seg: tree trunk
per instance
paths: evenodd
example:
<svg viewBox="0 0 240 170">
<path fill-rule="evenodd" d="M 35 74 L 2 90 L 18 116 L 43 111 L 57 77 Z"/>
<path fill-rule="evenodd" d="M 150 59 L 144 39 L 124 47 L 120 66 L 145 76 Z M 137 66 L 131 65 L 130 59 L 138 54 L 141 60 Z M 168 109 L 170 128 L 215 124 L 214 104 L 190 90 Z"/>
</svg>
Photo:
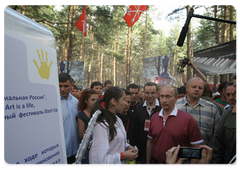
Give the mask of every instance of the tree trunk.
<svg viewBox="0 0 240 170">
<path fill-rule="evenodd" d="M 119 71 L 118 70 L 119 66 L 118 63 L 118 59 L 116 62 L 116 86 L 119 86 L 120 84 L 120 80 L 117 75 L 118 75 Z M 120 40 L 120 35 L 119 37 L 120 31 L 120 23 L 118 26 L 118 36 L 117 41 L 116 50 L 119 54 Z"/>
<path fill-rule="evenodd" d="M 125 84 L 127 88 L 128 84 L 128 61 L 129 63 L 128 59 L 129 53 L 128 55 L 129 51 L 128 53 L 129 49 L 129 31 L 130 33 L 129 29 L 130 30 L 128 26 L 127 40 L 126 41 L 125 57 Z"/>
<path fill-rule="evenodd" d="M 119 69 L 118 65 L 118 61 L 116 61 L 116 66 L 115 67 L 116 71 L 115 72 L 115 77 L 116 75 L 114 82 L 115 86 L 119 86 L 120 84 L 119 80 L 120 80 L 117 75 L 118 75 L 118 67 Z M 120 23 L 118 23 L 118 32 L 117 39 L 116 50 L 119 54 L 120 39 L 119 37 L 120 31 Z"/>
<path fill-rule="evenodd" d="M 100 43 L 98 43 L 98 48 L 97 46 L 98 51 L 97 49 L 98 54 L 97 52 L 97 58 L 98 62 L 97 62 L 98 64 L 97 71 L 98 69 L 97 74 L 96 80 L 100 81 L 99 80 L 100 78 L 101 64 L 101 50 Z"/>
<path fill-rule="evenodd" d="M 217 46 L 219 43 L 219 32 L 218 23 L 219 22 L 215 21 L 215 42 Z M 214 75 L 214 83 L 213 92 L 216 92 L 218 87 L 218 75 Z M 217 9 L 217 5 L 214 5 L 214 17 L 217 18 L 218 18 Z"/>
<path fill-rule="evenodd" d="M 113 77 L 114 75 L 114 80 L 113 84 L 115 87 L 117 82 L 116 77 L 116 71 L 117 73 L 116 67 L 117 65 L 116 56 L 114 56 L 114 67 L 113 72 L 114 70 L 114 74 Z"/>
<path fill-rule="evenodd" d="M 89 61 L 88 76 L 88 84 L 91 84 L 92 82 L 92 69 L 93 57 L 93 53 L 92 55 L 93 51 L 93 41 L 92 43 L 94 36 L 94 35 L 92 31 L 92 27 L 91 24 L 89 24 L 89 48 L 90 56 Z M 90 23 L 92 22 L 92 7 L 91 5 L 89 9 L 90 11 Z"/>
<path fill-rule="evenodd" d="M 21 7 L 21 14 L 24 15 L 25 15 L 25 8 L 22 4 L 20 7 Z"/>
<path fill-rule="evenodd" d="M 222 30 L 221 39 L 221 43 L 223 43 L 227 42 L 227 23 L 224 23 L 223 21 L 222 26 Z M 223 19 L 227 20 L 228 19 L 227 15 L 228 11 L 228 6 L 227 5 L 223 7 L 224 9 L 224 14 Z"/>
<path fill-rule="evenodd" d="M 129 52 L 128 67 L 129 79 L 127 80 L 129 80 L 128 84 L 132 83 L 131 82 L 131 69 L 132 55 L 132 48 L 133 34 L 133 26 L 131 26 L 131 30 L 130 41 L 130 48 Z"/>
<path fill-rule="evenodd" d="M 233 41 L 234 40 L 233 35 L 233 24 L 230 24 L 230 28 L 229 30 L 230 38 L 229 36 L 230 39 L 228 40 Z M 230 20 L 233 20 L 233 7 L 234 6 L 230 5 Z M 234 76 L 234 73 L 230 74 L 229 75 L 229 81 L 232 81 L 232 77 Z"/>
<path fill-rule="evenodd" d="M 65 61 L 67 61 L 67 57 L 68 45 L 69 35 L 68 37 L 69 33 L 69 30 L 70 20 L 71 6 L 69 6 L 68 17 L 67 29 L 66 33 L 66 37 L 64 51 L 63 56 Z"/>
<path fill-rule="evenodd" d="M 175 44 L 175 48 L 174 53 L 172 65 L 172 74 L 174 77 L 175 73 L 175 66 L 177 54 L 177 44 Z M 176 36 L 176 43 L 178 39 L 178 36 Z"/>
<path fill-rule="evenodd" d="M 117 76 L 118 74 L 118 63 L 115 55 L 114 58 L 114 81 L 113 79 L 114 83 L 113 81 L 114 86 L 118 86 L 119 85 Z M 118 19 L 117 33 L 116 46 L 116 51 L 119 52 L 119 44 L 120 40 L 119 36 L 120 32 L 120 24 Z"/>
<path fill-rule="evenodd" d="M 64 39 L 62 38 L 60 38 L 59 52 L 59 53 L 58 57 L 59 55 L 59 61 L 62 61 L 63 59 L 63 53 Z"/>
<path fill-rule="evenodd" d="M 104 81 L 103 80 L 103 52 L 104 46 L 102 46 L 101 52 L 100 65 L 100 82 Z"/>
<path fill-rule="evenodd" d="M 219 34 L 218 21 L 215 21 L 215 42 L 218 46 L 219 42 Z M 214 5 L 214 17 L 217 18 L 218 18 L 217 9 L 217 5 Z"/>
<path fill-rule="evenodd" d="M 141 77 L 142 73 L 142 66 L 141 68 L 142 64 L 141 66 L 142 60 L 142 48 L 143 34 L 143 23 L 141 27 L 141 32 L 140 45 L 139 56 L 138 71 L 138 81 L 137 81 L 139 85 L 142 85 L 142 81 Z M 142 20 L 143 22 L 145 21 L 143 20 Z"/>
<path fill-rule="evenodd" d="M 227 23 L 222 23 L 221 38 L 221 43 L 223 43 L 227 42 Z M 226 82 L 227 80 L 227 74 L 222 74 L 224 75 L 220 75 L 220 83 Z M 223 9 L 224 7 L 224 14 L 223 19 L 227 20 L 228 19 L 227 15 L 228 11 L 228 6 L 224 6 Z"/>
<path fill-rule="evenodd" d="M 69 61 L 70 61 L 68 57 L 68 45 L 69 33 L 70 19 L 71 8 L 71 4 L 67 4 L 69 5 L 68 16 L 67 32 L 67 36 L 65 44 L 65 58 L 67 62 L 67 73 L 71 72 L 70 71 L 69 66 Z"/>
<path fill-rule="evenodd" d="M 70 37 L 69 42 L 68 55 L 67 57 L 69 61 L 72 61 L 73 59 L 73 51 L 72 53 L 74 46 L 74 40 L 75 28 L 75 24 L 74 26 L 75 22 L 76 9 L 76 5 L 73 5 L 72 12 L 72 17 L 71 26 Z"/>
<path fill-rule="evenodd" d="M 125 79 L 124 81 L 125 77 L 125 74 L 123 70 L 124 70 L 124 65 L 122 65 L 121 68 L 122 69 L 121 76 L 121 81 L 120 79 L 121 83 L 121 86 L 122 88 L 126 88 L 125 83 Z"/>
<path fill-rule="evenodd" d="M 145 38 L 144 51 L 144 58 L 148 57 L 147 56 L 147 12 L 146 10 L 146 14 L 145 27 Z"/>
<path fill-rule="evenodd" d="M 193 58 L 191 54 L 191 23 L 189 23 L 189 26 L 187 34 L 187 56 L 192 62 Z M 192 76 L 193 75 L 192 70 L 190 66 L 187 66 L 187 80 L 189 80 Z M 189 13 L 190 7 L 188 4 L 187 9 L 187 14 Z"/>
<path fill-rule="evenodd" d="M 230 24 L 230 41 L 234 40 L 233 37 L 233 24 Z M 231 4 L 230 9 L 230 20 L 233 20 L 233 7 Z"/>
</svg>

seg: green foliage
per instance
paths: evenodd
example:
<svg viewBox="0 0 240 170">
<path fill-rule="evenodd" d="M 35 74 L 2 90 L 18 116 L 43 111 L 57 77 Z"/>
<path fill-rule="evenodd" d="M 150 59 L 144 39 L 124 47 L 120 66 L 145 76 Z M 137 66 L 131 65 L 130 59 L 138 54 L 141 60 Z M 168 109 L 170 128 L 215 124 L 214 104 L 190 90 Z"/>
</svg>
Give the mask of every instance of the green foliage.
<svg viewBox="0 0 240 170">
<path fill-rule="evenodd" d="M 128 30 L 128 26 L 123 18 L 129 6 L 123 5 L 105 5 L 97 6 L 93 5 L 91 6 L 86 6 L 87 14 L 87 20 L 88 28 L 87 37 L 84 37 L 84 50 L 85 74 L 88 75 L 88 65 L 90 62 L 90 56 L 92 56 L 92 75 L 91 80 L 99 80 L 99 74 L 100 70 L 99 65 L 100 60 L 99 57 L 103 54 L 104 72 L 104 79 L 113 79 L 113 58 L 115 57 L 117 61 L 119 86 L 123 82 L 126 77 L 121 73 L 125 73 L 126 47 L 127 36 Z M 149 10 L 143 12 L 139 19 L 132 27 L 131 57 L 130 61 L 131 67 L 131 82 L 137 82 L 139 78 L 137 75 L 140 67 L 142 70 L 142 62 L 139 63 L 139 57 L 144 58 L 144 50 L 148 56 L 145 57 L 153 57 L 165 55 L 170 55 L 171 62 L 173 62 L 173 56 L 175 56 L 175 63 L 171 63 L 170 73 L 174 67 L 175 71 L 172 75 L 179 76 L 176 73 L 178 61 L 186 56 L 186 39 L 183 47 L 176 46 L 177 41 L 182 27 L 179 23 L 175 24 L 169 31 L 169 36 L 166 36 L 163 30 L 155 30 L 153 26 L 153 18 L 148 14 L 156 12 L 156 8 L 152 5 L 147 9 Z M 56 6 L 50 5 L 21 6 L 15 5 L 10 7 L 50 29 L 54 34 L 56 42 L 57 55 L 59 56 L 63 55 L 64 48 L 68 47 L 67 40 L 70 36 L 70 28 L 72 20 L 72 11 L 68 16 L 69 10 L 69 6 L 63 5 L 57 10 Z M 206 48 L 215 45 L 215 34 L 214 21 L 204 20 L 200 20 L 198 28 L 192 28 L 192 47 L 194 51 Z M 80 31 L 74 26 L 74 43 L 72 60 L 78 60 L 81 54 L 82 32 Z M 182 15 L 186 15 L 186 6 L 181 6 L 167 16 L 169 20 L 176 20 Z M 77 6 L 76 11 L 76 22 L 81 14 L 84 6 Z M 213 17 L 212 7 L 206 7 L 206 11 L 204 15 Z M 233 14 L 233 20 L 236 20 L 236 11 L 234 7 Z M 145 28 L 146 13 L 148 13 L 147 24 L 147 31 Z M 233 26 L 233 32 L 235 38 L 236 36 L 236 26 Z M 221 9 L 218 12 L 218 16 L 222 17 Z M 159 21 L 163 16 L 156 14 Z M 87 86 L 87 76 L 86 75 L 84 86 Z M 92 27 L 92 34 L 90 38 L 90 24 Z M 194 8 L 203 8 L 203 6 L 194 6 Z M 221 33 L 221 25 L 219 22 L 219 30 Z M 147 40 L 145 40 L 145 32 L 147 35 Z M 222 7 L 218 6 L 218 10 Z"/>
</svg>

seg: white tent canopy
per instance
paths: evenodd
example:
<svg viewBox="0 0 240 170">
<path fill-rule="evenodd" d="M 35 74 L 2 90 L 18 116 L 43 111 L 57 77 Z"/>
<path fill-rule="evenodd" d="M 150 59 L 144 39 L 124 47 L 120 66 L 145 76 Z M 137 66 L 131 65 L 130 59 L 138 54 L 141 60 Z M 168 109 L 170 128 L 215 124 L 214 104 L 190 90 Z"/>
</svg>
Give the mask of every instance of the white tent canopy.
<svg viewBox="0 0 240 170">
<path fill-rule="evenodd" d="M 235 73 L 236 71 L 236 40 L 228 42 L 212 47 L 202 50 L 195 52 L 194 53 L 194 57 L 193 59 L 194 65 L 206 75 L 215 75 L 228 74 Z"/>
</svg>

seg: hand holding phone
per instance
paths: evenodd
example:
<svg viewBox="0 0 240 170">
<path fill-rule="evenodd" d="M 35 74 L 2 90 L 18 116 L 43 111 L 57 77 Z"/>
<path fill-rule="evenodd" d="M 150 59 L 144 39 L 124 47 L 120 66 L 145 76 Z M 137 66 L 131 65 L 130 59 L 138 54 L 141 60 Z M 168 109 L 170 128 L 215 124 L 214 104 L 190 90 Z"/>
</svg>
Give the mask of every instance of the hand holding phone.
<svg viewBox="0 0 240 170">
<path fill-rule="evenodd" d="M 179 158 L 183 158 L 196 159 L 201 159 L 202 157 L 202 148 L 192 148 L 184 147 L 180 147 L 178 155 Z"/>
</svg>

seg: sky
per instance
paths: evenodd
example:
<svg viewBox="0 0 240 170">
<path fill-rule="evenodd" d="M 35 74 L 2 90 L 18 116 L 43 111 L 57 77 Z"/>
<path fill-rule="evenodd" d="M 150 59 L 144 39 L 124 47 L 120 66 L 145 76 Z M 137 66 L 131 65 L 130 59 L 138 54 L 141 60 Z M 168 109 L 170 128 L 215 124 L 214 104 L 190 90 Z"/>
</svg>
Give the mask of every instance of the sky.
<svg viewBox="0 0 240 170">
<path fill-rule="evenodd" d="M 168 5 L 164 4 L 160 5 L 156 4 L 158 5 L 154 5 L 154 7 L 153 8 L 157 9 L 153 12 L 148 12 L 148 13 L 153 20 L 154 24 L 154 29 L 159 30 L 159 29 L 163 30 L 166 36 L 169 36 L 169 31 L 173 26 L 173 25 L 177 23 L 177 20 L 170 21 L 165 17 L 170 13 L 175 9 L 176 9 L 183 5 Z M 183 10 L 180 16 L 180 18 L 179 23 L 181 27 L 184 25 L 186 18 L 186 10 Z M 194 12 L 194 14 L 197 13 L 195 14 L 203 15 L 204 9 L 202 8 L 198 9 L 197 8 Z M 61 9 L 61 5 L 57 5 L 56 8 L 60 10 Z M 193 22 L 196 23 L 198 23 L 198 21 Z M 97 2 L 95 5 L 98 4 Z M 113 3 L 108 3 L 111 4 Z M 144 19 L 145 21 L 145 18 Z"/>
<path fill-rule="evenodd" d="M 170 29 L 174 27 L 172 26 L 178 22 L 176 19 L 170 22 L 169 19 L 168 19 L 165 17 L 175 9 L 179 8 L 180 5 L 154 5 L 154 7 L 158 10 L 154 13 L 150 13 L 150 16 L 153 18 L 154 22 L 154 29 L 159 30 L 159 29 L 163 30 L 166 36 L 170 35 L 169 34 Z M 180 26 L 183 27 L 185 23 L 186 19 L 186 14 L 187 14 L 186 10 L 183 10 L 180 16 L 179 23 Z M 205 10 L 204 8 L 194 9 L 194 14 L 204 15 Z M 193 23 L 195 27 L 199 25 L 199 19 L 192 18 L 191 21 L 192 25 Z M 162 20 L 157 19 L 158 13 L 160 13 L 160 19 Z"/>
<path fill-rule="evenodd" d="M 64 5 L 96 5 L 125 5 L 140 4 L 145 5 L 147 4 L 154 5 L 154 9 L 155 7 L 157 11 L 149 13 L 154 22 L 154 29 L 159 30 L 160 28 L 164 32 L 166 36 L 169 36 L 169 32 L 172 27 L 173 29 L 173 25 L 177 23 L 177 20 L 175 20 L 170 22 L 170 21 L 166 19 L 167 14 L 171 13 L 173 10 L 179 8 L 179 6 L 182 6 L 186 4 L 192 4 L 192 1 L 186 0 L 177 1 L 175 0 L 170 0 L 166 1 L 162 0 L 155 1 L 157 0 L 129 0 L 114 1 L 104 0 L 90 0 L 86 1 L 76 0 L 67 0 L 69 1 L 64 1 L 62 2 L 58 1 L 57 4 L 51 4 L 54 5 L 59 5 L 57 6 Z M 210 2 L 213 4 L 209 4 L 210 1 L 202 0 L 201 3 L 207 6 L 209 6 L 215 4 L 221 4 L 222 0 L 217 0 L 219 1 L 213 0 Z M 184 24 L 186 19 L 186 10 L 183 10 L 180 19 L 179 24 L 182 28 Z M 2 6 L 4 9 L 7 5 L 12 4 L 19 4 L 19 1 L 15 0 L 10 0 L 10 2 L 5 0 Z M 194 9 L 194 14 L 204 15 L 205 10 L 203 9 L 205 8 Z M 191 24 L 194 24 L 193 27 L 197 27 L 199 23 L 200 19 L 194 18 L 191 19 Z M 37 5 L 44 5 L 49 4 L 49 1 L 44 0 L 40 0 Z M 26 5 L 27 5 L 31 2 L 25 0 L 21 0 L 21 4 Z M 232 2 L 228 0 L 229 4 L 233 4 Z M 226 3 L 226 1 L 225 0 L 222 4 Z M 235 6 L 234 4 L 235 8 L 237 8 L 236 4 Z M 33 5 L 32 2 L 31 5 Z"/>
</svg>

